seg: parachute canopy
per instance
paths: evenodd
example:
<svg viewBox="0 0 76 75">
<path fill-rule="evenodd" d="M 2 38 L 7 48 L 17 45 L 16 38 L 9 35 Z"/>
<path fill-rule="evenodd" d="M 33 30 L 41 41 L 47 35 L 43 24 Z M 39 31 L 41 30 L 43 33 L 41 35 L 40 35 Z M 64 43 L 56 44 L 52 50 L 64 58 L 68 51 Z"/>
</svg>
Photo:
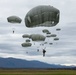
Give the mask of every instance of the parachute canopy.
<svg viewBox="0 0 76 75">
<path fill-rule="evenodd" d="M 46 35 L 46 37 L 51 37 L 51 35 Z"/>
<path fill-rule="evenodd" d="M 25 34 L 21 36 L 24 38 L 29 38 L 30 36 L 31 35 Z"/>
<path fill-rule="evenodd" d="M 26 42 L 30 42 L 30 39 L 27 39 Z"/>
<path fill-rule="evenodd" d="M 47 44 L 47 42 L 44 42 L 44 44 Z"/>
<path fill-rule="evenodd" d="M 59 40 L 59 38 L 54 38 L 55 41 Z"/>
<path fill-rule="evenodd" d="M 51 34 L 51 32 L 47 32 L 46 34 Z"/>
<path fill-rule="evenodd" d="M 44 35 L 38 34 L 34 34 L 30 35 L 30 37 L 32 40 L 33 41 L 45 41 L 45 37 L 46 38 Z"/>
<path fill-rule="evenodd" d="M 60 31 L 62 29 L 58 28 L 57 27 L 56 31 Z"/>
<path fill-rule="evenodd" d="M 33 44 L 26 42 L 21 44 L 23 48 L 24 47 L 29 47 Z"/>
<path fill-rule="evenodd" d="M 21 23 L 22 19 L 17 16 L 11 16 L 7 18 L 7 21 L 11 23 Z"/>
<path fill-rule="evenodd" d="M 45 5 L 39 5 L 41 6 L 37 6 L 33 8 L 26 14 L 25 19 L 25 23 L 26 27 L 37 27 L 41 26 L 50 27 L 57 25 L 57 24 L 59 21 L 60 11 L 56 8 L 52 6 L 48 5 L 49 6 Z"/>
<path fill-rule="evenodd" d="M 58 35 L 54 34 L 51 34 L 50 38 L 51 37 L 56 37 Z"/>
<path fill-rule="evenodd" d="M 49 30 L 45 29 L 41 31 L 44 33 L 49 33 Z"/>
<path fill-rule="evenodd" d="M 54 43 L 49 43 L 51 45 Z"/>
</svg>

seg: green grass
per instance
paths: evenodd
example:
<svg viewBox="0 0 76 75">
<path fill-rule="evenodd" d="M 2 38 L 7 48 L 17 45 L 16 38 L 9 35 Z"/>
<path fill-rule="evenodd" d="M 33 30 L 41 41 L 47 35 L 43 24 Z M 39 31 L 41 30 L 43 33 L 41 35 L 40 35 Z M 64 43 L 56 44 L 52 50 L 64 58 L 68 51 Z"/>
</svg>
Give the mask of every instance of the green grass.
<svg viewBox="0 0 76 75">
<path fill-rule="evenodd" d="M 0 69 L 0 75 L 76 75 L 76 70 L 44 70 L 46 69 L 42 70 L 43 69 L 39 70 L 41 69 L 36 70 L 38 69 L 34 70 L 36 69 L 32 70 L 34 69 Z"/>
</svg>

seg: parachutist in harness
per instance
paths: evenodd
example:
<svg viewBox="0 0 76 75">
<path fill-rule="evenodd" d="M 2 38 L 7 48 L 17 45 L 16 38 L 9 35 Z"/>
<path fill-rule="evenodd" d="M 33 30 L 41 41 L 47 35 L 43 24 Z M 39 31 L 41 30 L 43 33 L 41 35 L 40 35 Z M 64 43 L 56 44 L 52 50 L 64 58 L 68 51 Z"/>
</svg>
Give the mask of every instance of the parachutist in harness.
<svg viewBox="0 0 76 75">
<path fill-rule="evenodd" d="M 37 52 L 39 52 L 39 49 L 37 49 Z"/>
<path fill-rule="evenodd" d="M 43 49 L 43 58 L 45 55 L 46 51 L 47 50 Z"/>
<path fill-rule="evenodd" d="M 12 32 L 14 35 L 15 32 L 15 28 L 12 28 Z"/>
<path fill-rule="evenodd" d="M 29 53 L 27 52 L 26 52 L 27 54 Z"/>
<path fill-rule="evenodd" d="M 13 32 L 14 34 L 14 29 Z"/>
</svg>

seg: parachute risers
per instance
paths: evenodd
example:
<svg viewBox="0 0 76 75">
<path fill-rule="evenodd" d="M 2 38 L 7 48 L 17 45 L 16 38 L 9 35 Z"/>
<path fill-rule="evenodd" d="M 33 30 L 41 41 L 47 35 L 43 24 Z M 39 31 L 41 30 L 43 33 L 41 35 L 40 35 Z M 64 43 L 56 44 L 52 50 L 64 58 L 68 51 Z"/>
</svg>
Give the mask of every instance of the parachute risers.
<svg viewBox="0 0 76 75">
<path fill-rule="evenodd" d="M 51 6 L 47 5 L 49 6 L 45 5 L 39 5 L 41 6 L 37 6 L 31 9 L 26 15 L 24 20 L 25 22 L 26 27 L 37 27 L 41 26 L 50 27 L 57 25 L 58 22 L 59 24 L 59 20 L 60 12 L 57 8 L 52 7 L 54 6 Z"/>
</svg>

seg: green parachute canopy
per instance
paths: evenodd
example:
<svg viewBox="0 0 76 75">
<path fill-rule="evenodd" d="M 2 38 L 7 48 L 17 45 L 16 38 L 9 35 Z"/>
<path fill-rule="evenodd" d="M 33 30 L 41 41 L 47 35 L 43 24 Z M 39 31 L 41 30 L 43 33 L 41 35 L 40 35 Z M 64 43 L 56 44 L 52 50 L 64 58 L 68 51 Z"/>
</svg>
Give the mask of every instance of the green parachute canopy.
<svg viewBox="0 0 76 75">
<path fill-rule="evenodd" d="M 17 16 L 11 16 L 7 18 L 7 21 L 11 23 L 21 23 L 22 19 Z"/>
<path fill-rule="evenodd" d="M 26 15 L 24 21 L 25 19 L 25 23 L 26 27 L 37 27 L 41 26 L 50 27 L 57 25 L 58 22 L 59 24 L 59 21 L 60 11 L 56 8 L 52 6 L 48 5 L 49 6 L 45 5 L 39 5 L 41 6 L 37 6 L 31 9 Z"/>
<path fill-rule="evenodd" d="M 62 29 L 58 28 L 57 27 L 56 31 L 60 31 Z"/>
<path fill-rule="evenodd" d="M 47 44 L 49 42 L 44 42 L 44 44 Z"/>
<path fill-rule="evenodd" d="M 51 37 L 56 37 L 58 35 L 54 34 L 51 34 L 50 38 Z"/>
<path fill-rule="evenodd" d="M 24 38 L 29 38 L 30 36 L 31 35 L 25 34 L 21 36 Z"/>
<path fill-rule="evenodd" d="M 26 42 L 30 42 L 30 39 L 26 39 Z"/>
<path fill-rule="evenodd" d="M 53 45 L 53 43 L 48 43 L 51 45 Z"/>
<path fill-rule="evenodd" d="M 46 35 L 46 37 L 51 37 L 51 35 Z"/>
<path fill-rule="evenodd" d="M 33 44 L 26 42 L 21 44 L 23 48 L 24 47 L 29 47 Z"/>
<path fill-rule="evenodd" d="M 43 29 L 42 32 L 45 33 L 49 33 L 49 30 L 45 29 Z"/>
<path fill-rule="evenodd" d="M 59 40 L 59 38 L 54 38 L 55 41 Z"/>
<path fill-rule="evenodd" d="M 51 32 L 47 32 L 46 34 L 51 34 Z"/>
<path fill-rule="evenodd" d="M 33 41 L 45 41 L 45 37 L 46 38 L 44 35 L 38 34 L 34 34 L 30 35 L 30 37 L 32 40 Z"/>
</svg>

